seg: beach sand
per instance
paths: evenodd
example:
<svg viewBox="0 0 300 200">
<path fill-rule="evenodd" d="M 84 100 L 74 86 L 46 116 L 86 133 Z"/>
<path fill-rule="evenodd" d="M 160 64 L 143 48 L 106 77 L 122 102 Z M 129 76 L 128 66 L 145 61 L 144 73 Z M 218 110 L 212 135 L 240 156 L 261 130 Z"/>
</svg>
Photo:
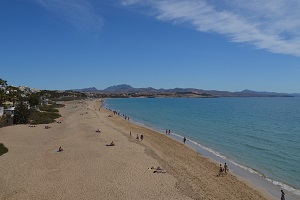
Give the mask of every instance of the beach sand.
<svg viewBox="0 0 300 200">
<path fill-rule="evenodd" d="M 225 176 L 217 177 L 218 171 L 218 165 L 185 145 L 155 131 L 134 124 L 122 118 L 103 108 L 100 109 L 100 100 L 94 100 L 63 102 L 66 106 L 60 109 L 62 117 L 57 120 L 62 123 L 52 123 L 49 129 L 45 129 L 45 125 L 38 125 L 34 128 L 27 125 L 17 125 L 0 129 L 0 142 L 8 148 L 9 152 L 0 157 L 0 199 L 10 200 L 15 199 L 32 199 L 36 200 L 51 199 L 123 199 L 178 199 L 182 200 L 195 199 L 205 199 L 210 200 L 223 199 L 234 200 L 238 199 L 245 200 L 253 200 L 274 199 L 261 188 L 250 186 L 240 179 L 230 173 Z M 167 173 L 153 173 L 153 171 L 147 168 L 161 166 Z M 143 141 L 136 140 L 136 134 L 145 136 Z M 56 152 L 60 146 L 65 150 L 62 152 Z M 107 146 L 112 140 L 116 146 Z M 128 135 L 131 130 L 132 136 Z M 96 132 L 98 128 L 100 133 Z"/>
</svg>

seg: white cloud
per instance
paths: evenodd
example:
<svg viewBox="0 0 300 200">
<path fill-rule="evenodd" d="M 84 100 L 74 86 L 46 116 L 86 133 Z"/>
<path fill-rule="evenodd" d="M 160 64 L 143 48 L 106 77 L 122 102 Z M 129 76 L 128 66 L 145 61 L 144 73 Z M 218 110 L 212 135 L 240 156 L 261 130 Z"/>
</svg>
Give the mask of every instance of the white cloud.
<svg viewBox="0 0 300 200">
<path fill-rule="evenodd" d="M 122 3 L 124 5 L 133 5 L 134 4 L 143 2 L 143 0 L 123 0 Z"/>
<path fill-rule="evenodd" d="M 88 0 L 35 0 L 38 4 L 47 10 L 62 18 L 64 20 L 80 30 L 89 31 L 99 31 L 103 25 L 103 21 L 102 17 L 97 14 Z"/>
<path fill-rule="evenodd" d="M 228 37 L 233 42 L 249 44 L 258 49 L 263 49 L 275 53 L 295 55 L 300 57 L 300 1 L 296 0 L 234 0 L 181 0 L 163 0 L 159 1 L 149 0 L 123 0 L 122 4 L 127 6 L 132 5 L 147 7 L 154 11 L 154 16 L 159 20 L 172 22 L 189 24 L 199 31 L 204 32 L 213 32 Z"/>
</svg>

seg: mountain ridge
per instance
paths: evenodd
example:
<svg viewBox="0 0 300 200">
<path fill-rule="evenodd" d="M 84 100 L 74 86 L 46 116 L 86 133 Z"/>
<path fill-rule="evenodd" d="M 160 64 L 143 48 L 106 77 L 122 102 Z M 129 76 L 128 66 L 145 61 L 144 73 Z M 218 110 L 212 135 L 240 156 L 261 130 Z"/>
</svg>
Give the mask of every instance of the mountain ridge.
<svg viewBox="0 0 300 200">
<path fill-rule="evenodd" d="M 184 94 L 188 97 L 188 94 L 201 95 L 207 97 L 289 97 L 300 96 L 300 94 L 295 93 L 291 94 L 287 93 L 265 92 L 260 92 L 246 89 L 242 91 L 238 92 L 221 91 L 215 90 L 207 90 L 192 88 L 179 88 L 167 89 L 159 88 L 161 89 L 156 89 L 152 87 L 142 88 L 135 88 L 127 84 L 118 84 L 120 85 L 115 85 L 108 87 L 103 90 L 99 90 L 94 87 L 79 89 L 72 89 L 72 91 L 85 92 L 95 93 L 112 94 L 134 94 L 161 95 L 168 94 L 168 96 L 171 94 Z"/>
</svg>

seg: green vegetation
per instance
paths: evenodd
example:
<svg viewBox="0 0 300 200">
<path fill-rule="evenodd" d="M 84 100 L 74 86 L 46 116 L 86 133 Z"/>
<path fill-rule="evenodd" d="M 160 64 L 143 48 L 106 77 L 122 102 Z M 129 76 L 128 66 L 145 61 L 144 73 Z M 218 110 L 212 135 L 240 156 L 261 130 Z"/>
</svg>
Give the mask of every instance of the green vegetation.
<svg viewBox="0 0 300 200">
<path fill-rule="evenodd" d="M 60 108 L 64 106 L 63 104 L 57 104 L 54 102 L 59 101 L 80 100 L 85 98 L 88 96 L 85 94 L 80 92 L 66 91 L 59 91 L 43 90 L 39 92 L 30 88 L 19 87 L 15 87 L 7 84 L 7 81 L 0 78 L 0 107 L 4 102 L 8 101 L 15 106 L 14 117 L 7 115 L 3 116 L 0 120 L 0 127 L 2 127 L 14 124 L 25 124 L 29 123 L 36 124 L 46 124 L 55 122 L 55 119 L 61 117 L 57 108 Z M 45 104 L 49 103 L 49 105 L 40 105 L 41 103 Z M 3 107 L 8 107 L 7 105 Z"/>
<path fill-rule="evenodd" d="M 0 156 L 8 152 L 8 148 L 3 145 L 5 144 L 1 143 L 0 144 Z"/>
<path fill-rule="evenodd" d="M 67 96 L 65 97 L 61 97 L 57 99 L 55 99 L 53 100 L 60 101 L 68 101 L 81 100 L 87 97 L 77 96 L 73 97 L 75 96 L 68 96 L 70 97 Z"/>
<path fill-rule="evenodd" d="M 60 104 L 52 103 L 52 106 L 55 108 L 60 108 L 66 106 L 64 104 Z"/>
<path fill-rule="evenodd" d="M 34 93 L 30 95 L 28 101 L 31 107 L 39 105 L 40 101 L 40 96 L 37 94 Z"/>
<path fill-rule="evenodd" d="M 66 106 L 63 104 L 59 104 L 53 103 L 49 105 L 41 105 L 37 107 L 42 111 L 47 112 L 59 112 L 58 109 L 55 108 L 60 108 Z"/>
<path fill-rule="evenodd" d="M 61 115 L 59 113 L 55 112 L 39 112 L 35 110 L 31 110 L 31 113 L 29 119 L 31 124 L 47 124 L 55 122 L 55 119 L 61 117 Z"/>
<path fill-rule="evenodd" d="M 37 107 L 42 111 L 47 112 L 53 112 L 58 113 L 59 111 L 55 108 L 53 107 L 55 106 L 49 105 L 41 105 Z"/>
<path fill-rule="evenodd" d="M 15 109 L 15 115 L 14 119 L 16 124 L 26 124 L 29 122 L 32 124 L 47 124 L 55 122 L 55 119 L 61 117 L 58 110 L 56 108 L 65 106 L 61 104 L 43 105 L 39 106 L 39 109 L 43 112 L 40 112 L 35 109 L 28 109 L 27 105 L 23 102 L 20 102 Z"/>
<path fill-rule="evenodd" d="M 1 77 L 0 80 L 0 105 L 1 107 L 2 103 L 6 101 L 6 98 L 5 89 L 7 86 L 7 81 L 2 79 Z"/>
<path fill-rule="evenodd" d="M 55 122 L 55 119 L 61 117 L 57 108 L 63 107 L 64 106 L 63 104 L 59 104 L 53 103 L 54 104 L 46 105 L 41 105 L 37 107 L 42 111 L 42 112 L 32 109 L 31 112 L 29 120 L 30 120 L 31 124 L 47 124 Z"/>
<path fill-rule="evenodd" d="M 49 100 L 54 101 L 65 101 L 80 100 L 85 98 L 88 96 L 85 94 L 80 92 L 68 91 L 58 91 L 42 90 L 39 94 L 42 96 L 47 97 Z"/>
<path fill-rule="evenodd" d="M 28 123 L 28 121 L 30 114 L 30 110 L 29 110 L 27 105 L 23 102 L 19 102 L 21 103 L 18 103 L 15 109 L 15 113 L 14 120 L 16 124 L 24 124 Z"/>
</svg>

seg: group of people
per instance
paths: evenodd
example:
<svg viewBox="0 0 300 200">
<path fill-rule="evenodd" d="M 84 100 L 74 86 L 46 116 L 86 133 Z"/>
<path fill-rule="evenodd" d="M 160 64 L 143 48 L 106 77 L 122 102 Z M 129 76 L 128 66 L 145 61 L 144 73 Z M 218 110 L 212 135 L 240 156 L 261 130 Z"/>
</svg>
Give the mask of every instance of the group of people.
<svg viewBox="0 0 300 200">
<path fill-rule="evenodd" d="M 112 111 L 114 115 L 116 115 L 120 116 L 120 112 L 116 111 Z M 111 110 L 110 109 L 110 111 L 111 111 Z"/>
<path fill-rule="evenodd" d="M 113 112 L 110 108 L 109 111 L 112 111 L 114 115 L 116 115 L 120 116 L 121 114 L 119 113 L 121 112 L 117 111 L 113 110 Z M 122 115 L 124 118 L 124 119 L 129 121 L 130 118 L 124 114 L 122 114 Z"/>
<path fill-rule="evenodd" d="M 51 127 L 47 125 L 46 124 L 45 129 L 49 129 Z"/>
<path fill-rule="evenodd" d="M 139 134 L 137 134 L 136 139 L 137 140 L 141 139 L 139 140 L 143 141 L 144 137 L 141 133 L 140 137 Z M 130 132 L 130 138 L 132 135 L 131 130 Z"/>
<path fill-rule="evenodd" d="M 170 129 L 166 129 L 166 135 L 170 135 L 171 132 Z"/>
<path fill-rule="evenodd" d="M 143 140 L 143 135 L 140 135 L 140 138 L 138 134 L 137 133 L 136 139 L 139 140 L 139 138 L 142 142 Z M 131 132 L 130 133 L 131 135 Z"/>
<path fill-rule="evenodd" d="M 227 164 L 225 163 L 223 168 L 221 164 L 220 163 L 219 174 L 216 176 L 221 176 L 219 175 L 224 174 L 226 175 L 229 169 L 228 168 Z"/>
<path fill-rule="evenodd" d="M 124 119 L 129 121 L 129 117 L 123 114 Z"/>
<path fill-rule="evenodd" d="M 154 168 L 156 167 L 147 168 L 150 170 L 153 170 L 153 173 L 166 173 L 166 171 L 162 169 L 162 168 L 158 166 L 159 167 Z"/>
</svg>

